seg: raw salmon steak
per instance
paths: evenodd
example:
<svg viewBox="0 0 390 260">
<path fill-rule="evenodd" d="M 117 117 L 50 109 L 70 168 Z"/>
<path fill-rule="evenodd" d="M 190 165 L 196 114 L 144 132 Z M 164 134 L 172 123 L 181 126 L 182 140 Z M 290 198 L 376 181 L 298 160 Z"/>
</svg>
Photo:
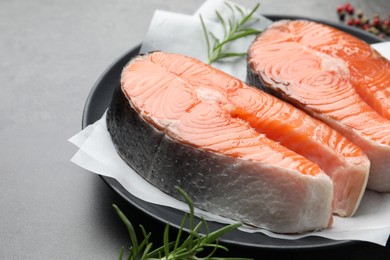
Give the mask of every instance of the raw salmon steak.
<svg viewBox="0 0 390 260">
<path fill-rule="evenodd" d="M 248 82 L 281 98 L 304 110 L 309 114 L 323 121 L 341 133 L 360 147 L 367 155 L 371 163 L 367 188 L 382 192 L 390 192 L 390 62 L 373 49 L 366 43 L 344 32 L 322 24 L 303 20 L 290 21 L 286 20 L 274 23 L 255 40 L 251 45 L 248 52 Z"/>
<path fill-rule="evenodd" d="M 295 139 L 296 144 L 310 148 L 317 149 L 319 154 L 325 154 L 324 160 L 334 160 L 356 171 L 361 165 L 357 161 L 365 161 L 362 151 L 332 129 L 290 105 L 266 93 L 246 85 L 241 81 L 195 59 L 177 54 L 155 52 L 134 57 L 124 68 L 121 79 L 121 86 L 115 93 L 107 114 L 107 127 L 118 153 L 127 163 L 152 184 L 168 194 L 180 199 L 181 197 L 174 186 L 179 186 L 184 189 L 199 208 L 252 225 L 281 233 L 298 233 L 328 228 L 332 222 L 333 182 L 317 164 L 274 140 L 272 134 L 268 136 L 268 131 L 272 131 L 274 135 L 285 135 L 279 138 Z M 333 138 L 332 148 L 320 143 L 320 138 Z M 303 126 L 290 127 L 284 122 L 307 123 L 307 128 Z M 311 141 L 307 131 L 317 131 L 317 140 Z M 354 159 L 351 164 L 340 158 L 339 153 Z"/>
</svg>

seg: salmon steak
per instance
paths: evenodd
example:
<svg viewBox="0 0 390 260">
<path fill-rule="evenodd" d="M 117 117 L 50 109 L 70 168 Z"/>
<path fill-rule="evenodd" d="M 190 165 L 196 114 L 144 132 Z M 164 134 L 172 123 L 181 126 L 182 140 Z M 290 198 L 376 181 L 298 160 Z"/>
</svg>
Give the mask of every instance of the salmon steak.
<svg viewBox="0 0 390 260">
<path fill-rule="evenodd" d="M 367 188 L 381 192 L 390 192 L 390 62 L 373 49 L 368 44 L 353 36 L 329 26 L 305 20 L 284 20 L 274 23 L 255 39 L 248 51 L 248 60 L 247 81 L 251 84 L 272 94 L 290 103 L 332 127 L 361 148 L 368 157 L 371 163 Z"/>
<path fill-rule="evenodd" d="M 177 54 L 156 52 L 136 56 L 123 69 L 120 86 L 115 92 L 107 114 L 107 128 L 118 153 L 126 162 L 149 182 L 171 196 L 182 199 L 174 186 L 179 186 L 187 192 L 197 207 L 247 224 L 281 233 L 299 233 L 331 227 L 333 211 L 343 215 L 352 215 L 358 207 L 367 182 L 370 163 L 361 149 L 330 127 L 295 107 L 193 58 Z M 334 193 L 334 181 L 339 186 Z"/>
</svg>

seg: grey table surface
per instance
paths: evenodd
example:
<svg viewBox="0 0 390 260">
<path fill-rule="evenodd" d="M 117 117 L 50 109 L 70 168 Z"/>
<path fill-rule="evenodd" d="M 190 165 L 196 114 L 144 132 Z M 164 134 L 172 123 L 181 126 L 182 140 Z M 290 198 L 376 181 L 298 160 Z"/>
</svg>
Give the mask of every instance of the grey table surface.
<svg viewBox="0 0 390 260">
<path fill-rule="evenodd" d="M 142 41 L 155 10 L 160 9 L 191 14 L 201 5 L 203 1 L 157 0 L 146 1 L 136 0 L 91 0 L 85 1 L 65 0 L 61 1 L 39 0 L 0 0 L 0 117 L 0 259 L 117 259 L 121 246 L 127 246 L 129 242 L 126 231 L 112 209 L 111 204 L 116 202 L 136 222 L 148 221 L 148 216 L 134 209 L 115 193 L 97 176 L 86 171 L 71 163 L 70 159 L 76 151 L 76 147 L 66 141 L 81 129 L 82 113 L 86 99 L 93 85 L 102 72 L 116 59 Z M 261 0 L 261 12 L 268 14 L 298 15 L 329 20 L 337 22 L 336 7 L 345 1 Z M 366 11 L 367 15 L 377 12 L 386 17 L 390 4 L 390 0 L 349 1 Z M 256 257 L 280 255 L 279 252 L 263 252 L 237 249 L 236 254 L 246 254 L 251 257 Z M 368 247 L 367 254 L 389 254 L 389 250 L 376 246 L 363 244 Z M 336 251 L 333 255 L 349 256 L 349 249 Z M 253 6 L 255 1 L 236 1 L 248 6 Z M 287 258 L 291 259 L 295 256 L 289 253 Z M 158 234 L 161 230 L 152 231 Z"/>
</svg>

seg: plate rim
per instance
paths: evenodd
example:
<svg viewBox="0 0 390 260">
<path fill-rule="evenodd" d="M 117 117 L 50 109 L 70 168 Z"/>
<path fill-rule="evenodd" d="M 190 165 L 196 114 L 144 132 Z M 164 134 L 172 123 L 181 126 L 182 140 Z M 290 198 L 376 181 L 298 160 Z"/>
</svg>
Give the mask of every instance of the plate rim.
<svg viewBox="0 0 390 260">
<path fill-rule="evenodd" d="M 220 242 L 237 246 L 248 247 L 258 249 L 296 250 L 309 249 L 323 249 L 341 247 L 364 242 L 353 240 L 336 240 L 315 236 L 308 236 L 308 237 L 292 240 L 284 239 L 286 243 L 299 241 L 290 245 L 270 245 L 249 243 L 222 237 Z M 97 98 L 98 90 L 102 88 L 102 84 L 113 72 L 120 64 L 127 63 L 129 56 L 134 56 L 138 54 L 141 46 L 141 43 L 126 52 L 120 56 L 115 60 L 103 71 L 95 82 L 88 95 L 84 107 L 82 117 L 82 129 L 95 122 L 90 117 L 91 108 Z M 150 211 L 140 204 L 149 204 L 161 208 L 165 208 L 170 211 L 174 211 L 175 209 L 168 207 L 147 202 L 137 198 L 124 189 L 119 182 L 112 178 L 101 175 L 98 176 L 115 192 L 133 206 L 161 223 L 168 223 L 171 227 L 180 228 L 180 223 L 176 223 Z M 277 20 L 287 19 L 296 20 L 310 20 L 331 26 L 353 34 L 361 39 L 364 38 L 365 40 L 369 39 L 369 43 L 380 42 L 384 42 L 384 40 L 374 35 L 356 28 L 350 27 L 346 25 L 324 20 L 292 15 L 272 15 L 262 14 L 266 17 L 274 21 Z M 313 238 L 314 237 L 325 241 L 321 244 L 301 244 L 302 240 Z M 264 236 L 268 239 L 282 240 L 282 239 L 269 237 L 269 236 L 259 232 L 259 235 Z M 222 226 L 223 224 L 212 222 L 207 223 L 217 226 Z M 238 232 L 248 234 L 250 234 L 245 232 L 236 230 L 232 232 Z M 188 231 L 186 227 L 183 230 Z M 142 203 L 138 202 L 137 200 L 142 201 Z M 111 100 L 111 95 L 109 99 Z"/>
</svg>

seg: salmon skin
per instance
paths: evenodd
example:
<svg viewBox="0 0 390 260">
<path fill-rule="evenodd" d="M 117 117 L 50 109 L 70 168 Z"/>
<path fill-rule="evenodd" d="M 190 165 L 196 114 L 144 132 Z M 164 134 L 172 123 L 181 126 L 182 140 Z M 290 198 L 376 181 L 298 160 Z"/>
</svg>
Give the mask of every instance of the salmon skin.
<svg viewBox="0 0 390 260">
<path fill-rule="evenodd" d="M 187 192 L 197 207 L 245 223 L 280 233 L 299 233 L 327 228 L 332 225 L 333 182 L 316 163 L 282 145 L 266 135 L 267 130 L 261 129 L 263 113 L 271 113 L 276 106 L 282 110 L 274 112 L 287 118 L 289 113 L 294 113 L 308 122 L 315 121 L 316 126 L 326 128 L 335 139 L 341 143 L 337 150 L 347 151 L 356 157 L 363 156 L 360 150 L 332 129 L 290 105 L 272 96 L 245 84 L 239 80 L 197 60 L 183 55 L 160 52 L 155 52 L 134 57 L 124 68 L 121 79 L 121 87 L 116 90 L 107 113 L 107 127 L 119 155 L 133 168 L 149 182 L 171 196 L 182 199 L 174 187 L 179 186 Z M 267 122 L 276 126 L 272 131 L 283 134 L 282 119 Z M 301 134 L 295 133 L 300 139 L 309 138 L 304 128 L 300 128 Z M 333 156 L 327 149 L 313 142 L 312 147 L 322 147 L 323 153 Z M 263 99 L 250 100 L 254 94 Z M 291 127 L 285 130 L 287 134 L 295 129 Z M 302 141 L 303 146 L 311 142 Z"/>
<path fill-rule="evenodd" d="M 255 39 L 248 50 L 248 67 L 247 82 L 291 103 L 334 128 L 360 147 L 367 155 L 371 163 L 367 188 L 381 192 L 390 192 L 390 66 L 390 62 L 373 49 L 366 43 L 346 33 L 326 25 L 304 20 L 285 20 L 274 23 Z"/>
</svg>

